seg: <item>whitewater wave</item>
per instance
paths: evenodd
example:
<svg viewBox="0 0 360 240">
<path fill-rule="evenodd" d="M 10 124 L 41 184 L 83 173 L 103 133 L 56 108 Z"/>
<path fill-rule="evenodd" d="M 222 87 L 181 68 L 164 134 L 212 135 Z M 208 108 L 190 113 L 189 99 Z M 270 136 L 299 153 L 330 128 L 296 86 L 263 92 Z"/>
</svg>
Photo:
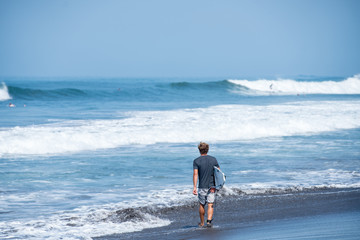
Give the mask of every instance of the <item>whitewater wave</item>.
<svg viewBox="0 0 360 240">
<path fill-rule="evenodd" d="M 0 155 L 57 154 L 80 151 L 113 148 L 135 144 L 178 143 L 184 143 L 197 142 L 205 139 L 210 142 L 254 139 L 260 138 L 312 134 L 318 134 L 322 132 L 356 128 L 360 127 L 360 106 L 359 101 L 334 101 L 310 102 L 298 102 L 279 105 L 260 106 L 242 105 L 220 105 L 207 108 L 174 110 L 168 111 L 144 111 L 128 112 L 125 118 L 109 120 L 78 120 L 22 127 L 4 128 L 0 129 Z"/>
<path fill-rule="evenodd" d="M 0 101 L 4 101 L 12 99 L 12 98 L 9 93 L 8 89 L 5 83 L 3 82 L 2 81 L 2 86 L 0 86 Z"/>
<path fill-rule="evenodd" d="M 238 86 L 245 87 L 256 92 L 258 94 L 285 94 L 289 95 L 298 94 L 360 94 L 360 75 L 356 75 L 341 81 L 298 81 L 290 79 L 266 80 L 265 79 L 261 80 L 252 81 L 246 80 L 228 80 L 229 82 L 234 84 Z"/>
</svg>

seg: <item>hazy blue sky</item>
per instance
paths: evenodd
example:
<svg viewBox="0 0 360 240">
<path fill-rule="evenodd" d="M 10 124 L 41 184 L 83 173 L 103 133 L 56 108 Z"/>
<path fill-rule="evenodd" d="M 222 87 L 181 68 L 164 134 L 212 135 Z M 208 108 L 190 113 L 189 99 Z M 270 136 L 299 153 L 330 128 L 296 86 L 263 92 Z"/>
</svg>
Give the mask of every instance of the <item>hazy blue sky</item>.
<svg viewBox="0 0 360 240">
<path fill-rule="evenodd" d="M 222 77 L 295 75 L 300 74 L 349 76 L 360 73 L 360 0 L 248 0 L 219 0 L 215 1 L 185 0 L 72 0 L 0 0 L 0 76 L 51 76 L 158 77 Z"/>
</svg>

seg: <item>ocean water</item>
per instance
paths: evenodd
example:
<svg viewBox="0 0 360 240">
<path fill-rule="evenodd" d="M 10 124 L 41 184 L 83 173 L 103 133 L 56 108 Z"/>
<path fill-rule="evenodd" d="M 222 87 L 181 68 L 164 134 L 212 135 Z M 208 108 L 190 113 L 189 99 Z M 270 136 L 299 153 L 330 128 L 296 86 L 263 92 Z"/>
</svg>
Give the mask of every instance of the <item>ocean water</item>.
<svg viewBox="0 0 360 240">
<path fill-rule="evenodd" d="M 94 237 L 131 232 L 168 225 L 172 221 L 157 215 L 136 211 L 140 208 L 166 208 L 196 202 L 196 196 L 192 196 L 192 160 L 198 156 L 197 144 L 203 140 L 210 144 L 210 154 L 217 158 L 222 169 L 227 175 L 226 187 L 222 191 L 222 195 L 267 194 L 334 188 L 349 190 L 360 187 L 360 74 L 349 77 L 294 77 L 290 79 L 234 79 L 128 78 L 112 79 L 90 78 L 0 78 L 0 239 L 90 239 Z"/>
</svg>

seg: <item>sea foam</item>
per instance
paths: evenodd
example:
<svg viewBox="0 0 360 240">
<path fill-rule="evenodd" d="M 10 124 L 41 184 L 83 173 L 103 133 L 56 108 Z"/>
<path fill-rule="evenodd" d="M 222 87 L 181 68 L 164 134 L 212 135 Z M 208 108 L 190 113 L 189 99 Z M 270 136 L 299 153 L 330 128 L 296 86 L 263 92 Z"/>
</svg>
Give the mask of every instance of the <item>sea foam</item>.
<svg viewBox="0 0 360 240">
<path fill-rule="evenodd" d="M 172 189 L 168 189 L 160 191 L 154 191 L 139 193 L 136 194 L 137 198 L 131 198 L 127 201 L 117 202 L 99 205 L 83 206 L 70 210 L 65 211 L 51 212 L 53 214 L 34 216 L 30 219 L 23 218 L 12 221 L 6 221 L 0 222 L 0 238 L 8 238 L 10 236 L 16 239 L 90 239 L 93 237 L 140 231 L 147 228 L 154 228 L 168 225 L 172 222 L 167 219 L 161 218 L 161 214 L 154 214 L 152 210 L 159 210 L 163 208 L 185 204 L 194 201 L 195 199 L 191 192 L 191 186 L 184 186 L 186 190 Z M 53 196 L 51 191 L 41 196 Z M 66 191 L 63 196 L 66 197 Z"/>
<path fill-rule="evenodd" d="M 115 148 L 121 146 L 136 144 L 177 143 L 184 143 L 197 142 L 205 139 L 210 142 L 222 141 L 245 140 L 260 138 L 313 134 L 318 134 L 322 132 L 356 128 L 360 127 L 360 106 L 359 101 L 328 101 L 316 102 L 310 101 L 266 106 L 238 105 L 220 105 L 207 108 L 171 110 L 167 111 L 142 111 L 128 112 L 125 118 L 109 120 L 89 120 L 67 121 L 55 123 L 22 127 L 4 128 L 0 129 L 0 155 L 54 154 L 90 150 Z"/>
<path fill-rule="evenodd" d="M 8 91 L 8 89 L 5 83 L 3 82 L 2 81 L 2 86 L 0 86 L 0 101 L 5 101 L 11 99 L 11 97 Z"/>
<path fill-rule="evenodd" d="M 168 225 L 172 222 L 166 219 L 162 219 L 146 213 L 140 215 L 140 219 L 132 221 L 117 222 L 116 220 L 109 219 L 115 212 L 107 209 L 89 208 L 82 208 L 83 213 L 79 209 L 61 213 L 55 213 L 51 216 L 37 219 L 16 221 L 0 222 L 0 237 L 18 239 L 80 239 L 87 239 L 91 240 L 94 237 L 131 232 L 140 231 L 147 228 L 154 228 Z"/>
<path fill-rule="evenodd" d="M 227 80 L 236 85 L 242 86 L 255 91 L 259 94 L 324 94 L 360 94 L 360 76 L 359 74 L 342 81 L 323 81 L 319 82 L 311 81 L 298 81 L 290 79 L 266 80 L 265 79 L 253 81 L 245 80 Z"/>
</svg>

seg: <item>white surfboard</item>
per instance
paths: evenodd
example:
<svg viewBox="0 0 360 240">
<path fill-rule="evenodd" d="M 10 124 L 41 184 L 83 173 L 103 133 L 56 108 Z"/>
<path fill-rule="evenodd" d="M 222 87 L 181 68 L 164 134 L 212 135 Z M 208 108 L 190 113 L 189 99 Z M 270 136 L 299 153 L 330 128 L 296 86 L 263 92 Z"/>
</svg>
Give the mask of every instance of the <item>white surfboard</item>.
<svg viewBox="0 0 360 240">
<path fill-rule="evenodd" d="M 226 180 L 226 176 L 219 168 L 214 166 L 214 171 L 215 183 L 215 187 L 218 191 L 219 190 L 224 186 Z"/>
</svg>

